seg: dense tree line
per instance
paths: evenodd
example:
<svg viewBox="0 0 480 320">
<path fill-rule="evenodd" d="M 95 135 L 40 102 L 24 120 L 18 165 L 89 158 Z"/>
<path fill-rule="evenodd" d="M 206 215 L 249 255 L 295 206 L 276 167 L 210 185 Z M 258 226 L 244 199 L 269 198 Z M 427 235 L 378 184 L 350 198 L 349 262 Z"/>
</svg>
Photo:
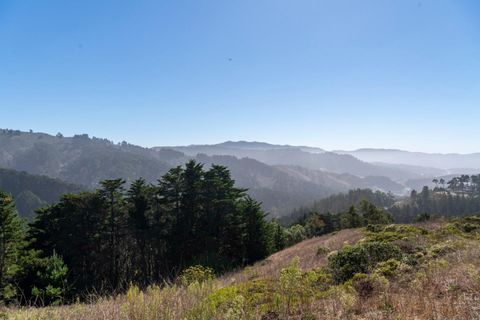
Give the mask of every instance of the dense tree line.
<svg viewBox="0 0 480 320">
<path fill-rule="evenodd" d="M 460 216 L 478 213 L 480 212 L 480 175 L 462 175 L 445 182 L 444 178 L 437 179 L 433 179 L 433 183 L 436 185 L 432 190 L 426 186 L 419 192 L 412 190 L 409 198 L 401 202 L 397 205 L 392 206 L 389 210 L 398 222 L 411 222 L 415 220 L 424 219 L 433 216 Z"/>
<path fill-rule="evenodd" d="M 282 218 L 281 221 L 284 224 L 289 224 L 296 223 L 300 220 L 304 219 L 313 213 L 325 214 L 332 213 L 340 213 L 348 210 L 352 206 L 359 206 L 362 201 L 367 201 L 378 207 L 387 208 L 393 205 L 395 201 L 395 198 L 392 194 L 379 191 L 373 191 L 370 189 L 354 189 L 344 193 L 336 194 L 317 201 L 311 207 L 301 207 L 295 210 L 289 215 Z"/>
<path fill-rule="evenodd" d="M 292 244 L 314 236 L 318 236 L 344 229 L 363 227 L 372 224 L 388 224 L 393 222 L 393 218 L 391 214 L 385 210 L 377 207 L 369 201 L 363 200 L 356 206 L 350 206 L 347 210 L 333 214 L 329 212 L 325 213 L 321 213 L 313 212 L 296 221 L 296 223 L 287 228 L 285 232 L 287 239 L 287 244 Z"/>
<path fill-rule="evenodd" d="M 104 294 L 121 291 L 133 283 L 142 287 L 174 278 L 184 268 L 198 264 L 209 267 L 220 272 L 254 262 L 285 246 L 284 229 L 275 222 L 267 222 L 259 203 L 247 196 L 245 189 L 236 188 L 227 167 L 214 165 L 206 171 L 201 164 L 191 161 L 183 167 L 179 166 L 170 170 L 154 184 L 146 183 L 144 179 L 135 180 L 127 187 L 123 179 L 104 180 L 97 191 L 64 195 L 58 203 L 38 210 L 37 215 L 27 228 L 18 217 L 13 205 L 13 198 L 3 193 L 0 201 L 1 227 L 12 231 L 8 233 L 0 232 L 7 239 L 0 243 L 0 280 L 1 300 L 16 299 L 32 302 L 35 298 L 48 303 L 85 296 L 89 292 Z"/>
<path fill-rule="evenodd" d="M 401 199 L 396 199 L 393 195 L 367 189 L 358 189 L 352 190 L 345 194 L 337 194 L 318 201 L 311 207 L 303 207 L 296 210 L 290 215 L 281 219 L 282 224 L 291 226 L 287 231 L 291 238 L 300 238 L 311 233 L 306 226 L 325 225 L 334 227 L 321 227 L 328 232 L 344 228 L 346 224 L 341 222 L 352 207 L 363 207 L 362 202 L 366 201 L 377 207 L 382 208 L 392 216 L 394 221 L 400 223 L 410 223 L 420 220 L 424 220 L 434 216 L 441 216 L 446 217 L 476 214 L 480 212 L 480 174 L 478 175 L 462 175 L 447 181 L 442 178 L 432 179 L 435 186 L 432 190 L 426 186 L 419 192 L 412 190 L 409 198 Z"/>
</svg>

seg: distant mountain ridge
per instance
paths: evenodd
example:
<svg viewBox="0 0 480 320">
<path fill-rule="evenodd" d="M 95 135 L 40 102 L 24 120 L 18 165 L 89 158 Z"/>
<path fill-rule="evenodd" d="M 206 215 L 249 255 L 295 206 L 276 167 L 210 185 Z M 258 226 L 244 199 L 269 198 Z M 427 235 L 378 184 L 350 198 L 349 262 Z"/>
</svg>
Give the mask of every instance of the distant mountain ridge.
<svg viewBox="0 0 480 320">
<path fill-rule="evenodd" d="M 480 152 L 467 154 L 451 153 L 432 153 L 414 152 L 391 149 L 359 149 L 352 151 L 345 151 L 337 150 L 335 153 L 351 155 L 361 160 L 369 162 L 381 162 L 391 164 L 397 164 L 430 167 L 460 171 L 456 168 L 476 169 L 480 169 Z"/>
<path fill-rule="evenodd" d="M 179 151 L 191 156 L 199 154 L 214 155 L 227 155 L 234 156 L 238 158 L 251 158 L 270 165 L 288 165 L 299 166 L 313 170 L 319 170 L 337 173 L 349 173 L 361 177 L 372 176 L 385 176 L 392 179 L 404 179 L 417 178 L 421 176 L 405 170 L 380 166 L 362 161 L 350 155 L 327 152 L 322 149 L 303 147 L 272 145 L 264 143 L 240 141 L 242 142 L 229 142 L 212 145 L 199 145 L 172 147 L 156 147 L 153 149 L 157 150 L 168 148 Z M 314 149 L 316 152 L 309 151 Z"/>
<path fill-rule="evenodd" d="M 314 153 L 321 153 L 326 151 L 322 149 L 314 147 L 303 146 L 281 145 L 266 143 L 267 142 L 247 141 L 242 140 L 238 141 L 228 141 L 216 144 L 208 145 L 209 144 L 199 145 L 180 146 L 168 147 L 163 148 L 182 149 L 183 148 L 187 150 L 199 149 L 208 147 L 223 148 L 243 149 L 260 150 L 283 149 L 292 149 L 309 150 Z M 161 148 L 163 147 L 153 147 L 156 148 Z"/>
</svg>

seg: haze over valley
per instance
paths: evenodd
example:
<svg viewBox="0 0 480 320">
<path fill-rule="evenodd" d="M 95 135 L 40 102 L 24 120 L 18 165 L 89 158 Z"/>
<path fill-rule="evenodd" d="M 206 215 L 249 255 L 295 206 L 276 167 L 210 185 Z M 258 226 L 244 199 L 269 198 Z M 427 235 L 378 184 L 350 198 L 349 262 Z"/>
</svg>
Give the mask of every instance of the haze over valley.
<svg viewBox="0 0 480 320">
<path fill-rule="evenodd" d="M 364 149 L 350 152 L 328 151 L 316 147 L 277 145 L 260 142 L 232 141 L 211 145 L 165 146 L 146 148 L 129 144 L 125 142 L 116 144 L 104 138 L 92 138 L 85 134 L 66 137 L 60 134 L 54 136 L 46 134 L 3 129 L 0 134 L 0 167 L 56 179 L 60 183 L 76 185 L 65 190 L 87 190 L 96 188 L 100 180 L 124 177 L 129 181 L 142 177 L 152 183 L 171 168 L 184 163 L 190 159 L 194 159 L 208 167 L 213 164 L 223 165 L 229 168 L 239 187 L 247 188 L 250 195 L 261 202 L 264 209 L 273 217 L 288 215 L 296 208 L 309 205 L 323 197 L 357 188 L 377 190 L 399 196 L 407 196 L 412 189 L 420 189 L 425 185 L 433 186 L 432 178 L 450 178 L 456 175 L 480 172 L 480 154 L 442 154 L 412 153 L 407 151 L 380 149 Z M 424 166 L 426 159 L 437 166 Z M 33 209 L 28 209 L 25 215 L 33 216 Z M 30 202 L 45 203 L 41 200 L 29 200 Z M 0 183 L 2 178 L 7 172 L 0 172 Z"/>
</svg>

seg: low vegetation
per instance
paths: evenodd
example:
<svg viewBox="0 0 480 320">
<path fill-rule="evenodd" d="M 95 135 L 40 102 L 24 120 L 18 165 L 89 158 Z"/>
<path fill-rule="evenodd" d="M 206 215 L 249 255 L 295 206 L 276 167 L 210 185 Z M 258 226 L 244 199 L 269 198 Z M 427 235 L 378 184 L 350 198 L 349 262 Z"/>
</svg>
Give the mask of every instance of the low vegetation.
<svg viewBox="0 0 480 320">
<path fill-rule="evenodd" d="M 307 240 L 272 255 L 266 259 L 242 270 L 213 279 L 209 269 L 197 266 L 186 270 L 178 281 L 162 286 L 151 286 L 144 291 L 133 285 L 126 293 L 114 297 L 100 298 L 90 303 L 75 303 L 69 306 L 19 309 L 4 309 L 4 316 L 10 319 L 479 319 L 480 312 L 480 215 L 446 221 L 429 221 L 411 225 L 372 225 L 359 229 L 349 229 Z"/>
</svg>

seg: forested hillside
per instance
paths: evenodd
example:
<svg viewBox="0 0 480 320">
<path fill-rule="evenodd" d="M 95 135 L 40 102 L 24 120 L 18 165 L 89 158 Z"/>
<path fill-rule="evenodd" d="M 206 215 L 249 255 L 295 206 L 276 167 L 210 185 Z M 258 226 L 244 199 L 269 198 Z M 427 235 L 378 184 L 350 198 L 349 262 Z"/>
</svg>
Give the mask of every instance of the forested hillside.
<svg viewBox="0 0 480 320">
<path fill-rule="evenodd" d="M 106 139 L 90 138 L 86 135 L 79 135 L 69 138 L 59 134 L 55 136 L 39 133 L 28 133 L 11 130 L 0 130 L 0 166 L 39 175 L 44 175 L 71 183 L 82 185 L 89 187 L 96 187 L 99 180 L 123 177 L 129 181 L 142 177 L 150 181 L 155 181 L 172 166 L 161 160 L 163 152 L 153 152 L 152 150 L 135 146 L 125 143 L 115 144 Z"/>
<path fill-rule="evenodd" d="M 0 189 L 10 194 L 14 197 L 17 209 L 21 217 L 29 219 L 34 216 L 34 211 L 39 208 L 55 202 L 59 200 L 62 194 L 79 192 L 85 188 L 55 179 L 44 176 L 32 175 L 25 172 L 21 172 L 13 170 L 0 168 Z"/>
<path fill-rule="evenodd" d="M 405 222 L 409 222 L 415 219 L 426 219 L 432 216 L 463 216 L 480 212 L 480 174 L 476 175 L 464 175 L 453 177 L 449 180 L 435 178 L 432 182 L 436 187 L 430 188 L 426 186 L 419 192 L 413 190 L 408 198 L 391 207 L 389 211 L 395 216 L 397 221 Z"/>
<path fill-rule="evenodd" d="M 434 217 L 451 217 L 475 214 L 480 213 L 480 175 L 460 175 L 447 180 L 434 178 L 432 182 L 437 187 L 431 188 L 424 186 L 420 192 L 413 190 L 408 198 L 397 199 L 390 194 L 386 194 L 378 191 L 374 192 L 368 189 L 351 190 L 345 194 L 334 195 L 318 201 L 312 206 L 295 209 L 292 214 L 285 216 L 281 219 L 283 224 L 297 223 L 308 228 L 309 223 L 331 224 L 332 218 L 336 229 L 342 229 L 341 223 L 342 215 L 350 215 L 353 207 L 358 207 L 362 202 L 366 201 L 386 210 L 396 222 L 405 223 L 427 220 Z"/>
<path fill-rule="evenodd" d="M 305 218 L 312 213 L 325 214 L 329 213 L 332 214 L 336 214 L 347 211 L 352 206 L 358 206 L 363 201 L 367 201 L 372 204 L 381 208 L 387 208 L 392 206 L 395 202 L 395 198 L 393 195 L 384 193 L 379 191 L 373 191 L 369 189 L 355 189 L 344 193 L 333 195 L 317 201 L 311 207 L 300 207 L 292 212 L 293 213 L 282 218 L 281 221 L 285 224 L 292 223 Z"/>
</svg>

